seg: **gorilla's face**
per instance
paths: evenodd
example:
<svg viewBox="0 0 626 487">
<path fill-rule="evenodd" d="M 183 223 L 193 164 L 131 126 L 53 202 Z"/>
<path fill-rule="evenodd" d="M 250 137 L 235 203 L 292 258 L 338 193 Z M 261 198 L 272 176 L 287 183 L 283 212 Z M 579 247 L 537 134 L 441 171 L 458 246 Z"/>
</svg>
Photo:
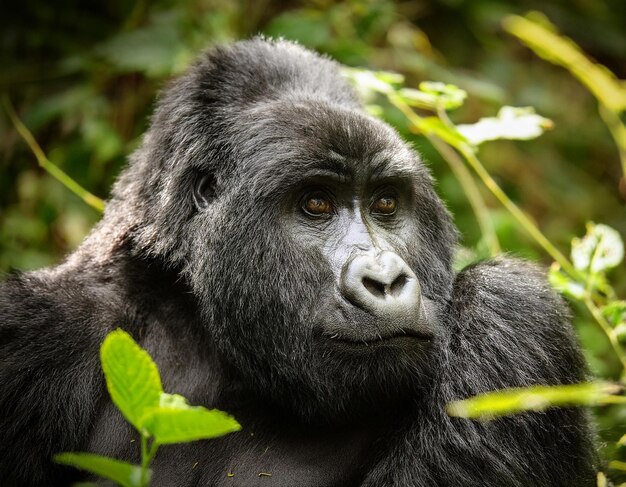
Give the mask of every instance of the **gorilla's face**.
<svg viewBox="0 0 626 487">
<path fill-rule="evenodd" d="M 195 195 L 200 211 L 191 223 L 198 228 L 190 262 L 201 263 L 191 274 L 195 291 L 203 300 L 203 309 L 226 363 L 233 364 L 249 386 L 278 404 L 287 404 L 304 417 L 333 417 L 343 413 L 360 414 L 422 388 L 434 362 L 433 353 L 442 332 L 437 315 L 447 296 L 451 280 L 449 264 L 453 234 L 448 215 L 434 193 L 428 172 L 390 128 L 357 111 L 338 108 L 319 102 L 273 102 L 254 108 L 235 130 L 238 163 L 227 176 L 221 174 L 222 190 L 213 187 L 214 199 L 207 198 L 206 180 L 214 181 L 214 175 L 201 175 Z"/>
</svg>

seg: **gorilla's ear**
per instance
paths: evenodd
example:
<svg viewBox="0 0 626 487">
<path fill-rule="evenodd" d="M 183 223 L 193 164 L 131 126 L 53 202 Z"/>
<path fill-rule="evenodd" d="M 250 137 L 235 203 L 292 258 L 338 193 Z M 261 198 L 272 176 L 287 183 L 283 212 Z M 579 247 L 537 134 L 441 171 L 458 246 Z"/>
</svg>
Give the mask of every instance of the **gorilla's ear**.
<svg viewBox="0 0 626 487">
<path fill-rule="evenodd" d="M 216 181 L 213 175 L 204 174 L 198 176 L 195 182 L 193 190 L 193 198 L 196 208 L 200 211 L 205 210 L 216 197 Z"/>
</svg>

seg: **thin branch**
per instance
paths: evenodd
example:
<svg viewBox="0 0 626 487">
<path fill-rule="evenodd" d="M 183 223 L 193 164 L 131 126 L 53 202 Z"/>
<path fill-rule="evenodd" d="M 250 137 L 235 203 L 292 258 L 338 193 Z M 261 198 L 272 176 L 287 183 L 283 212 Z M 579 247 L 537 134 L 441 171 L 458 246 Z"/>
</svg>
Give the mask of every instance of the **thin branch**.
<svg viewBox="0 0 626 487">
<path fill-rule="evenodd" d="M 491 255 L 498 255 L 501 251 L 500 244 L 486 205 L 482 196 L 473 178 L 456 152 L 449 146 L 440 139 L 432 134 L 420 130 L 421 123 L 422 119 L 404 101 L 390 93 L 388 95 L 389 101 L 404 114 L 412 125 L 430 141 L 449 166 L 463 189 L 478 223 L 482 234 L 488 246 Z"/>
<path fill-rule="evenodd" d="M 622 122 L 618 114 L 600 103 L 598 107 L 600 115 L 611 134 L 618 149 L 623 176 L 626 178 L 626 126 Z"/>
<path fill-rule="evenodd" d="M 487 187 L 501 203 L 518 221 L 529 234 L 552 258 L 560 264 L 563 269 L 574 278 L 579 278 L 579 273 L 570 262 L 549 240 L 541 231 L 538 227 L 506 194 L 489 173 L 474 153 L 473 149 L 468 144 L 460 144 L 457 148 L 472 167 L 479 177 Z"/>
<path fill-rule="evenodd" d="M 3 105 L 15 128 L 25 141 L 37 159 L 39 166 L 60 182 L 67 188 L 82 199 L 85 203 L 103 213 L 105 206 L 104 201 L 91 193 L 81 186 L 57 166 L 48 159 L 40 146 L 32 134 L 19 118 L 16 113 L 8 97 L 6 95 L 2 97 Z"/>
</svg>

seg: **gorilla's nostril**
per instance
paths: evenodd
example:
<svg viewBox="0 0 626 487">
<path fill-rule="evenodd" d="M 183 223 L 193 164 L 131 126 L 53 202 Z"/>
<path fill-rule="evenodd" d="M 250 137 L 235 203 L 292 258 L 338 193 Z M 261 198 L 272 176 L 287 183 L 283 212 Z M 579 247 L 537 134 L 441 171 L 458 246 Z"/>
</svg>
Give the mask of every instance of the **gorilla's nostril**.
<svg viewBox="0 0 626 487">
<path fill-rule="evenodd" d="M 385 294 L 385 285 L 382 283 L 369 278 L 365 276 L 362 280 L 363 286 L 373 295 L 380 298 L 384 298 Z"/>
<path fill-rule="evenodd" d="M 397 297 L 401 293 L 407 282 L 408 278 L 406 275 L 402 274 L 395 279 L 391 284 L 389 292 L 393 297 Z"/>
</svg>

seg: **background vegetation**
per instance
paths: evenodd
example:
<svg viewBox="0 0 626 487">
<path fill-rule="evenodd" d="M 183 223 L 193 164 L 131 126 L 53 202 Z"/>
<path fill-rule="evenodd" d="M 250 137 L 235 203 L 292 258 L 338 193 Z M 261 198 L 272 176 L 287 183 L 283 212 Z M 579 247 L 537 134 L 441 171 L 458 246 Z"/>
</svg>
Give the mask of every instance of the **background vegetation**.
<svg viewBox="0 0 626 487">
<path fill-rule="evenodd" d="M 479 0 L 369 1 L 173 0 L 86 2 L 63 0 L 48 2 L 26 0 L 4 9 L 0 24 L 0 91 L 5 93 L 50 160 L 91 192 L 105 199 L 116 175 L 147 127 L 156 92 L 172 76 L 180 72 L 200 50 L 216 43 L 248 37 L 257 33 L 288 37 L 329 55 L 348 65 L 404 73 L 406 86 L 416 86 L 425 79 L 452 83 L 467 91 L 469 99 L 451 115 L 455 123 L 473 122 L 481 117 L 494 116 L 502 105 L 531 106 L 554 122 L 554 129 L 532 142 L 495 141 L 480 147 L 480 158 L 501 188 L 533 219 L 551 242 L 567 256 L 572 237 L 584 235 L 587 221 L 608 224 L 626 236 L 626 186 L 616 145 L 598 112 L 597 101 L 581 83 L 567 71 L 544 61 L 501 28 L 505 15 L 535 10 L 542 12 L 592 58 L 611 69 L 621 80 L 626 78 L 626 3 L 622 0 Z M 52 265 L 77 246 L 100 215 L 37 165 L 37 161 L 2 109 L 0 123 L 0 273 Z M 487 254 L 487 246 L 464 191 L 444 160 L 423 135 L 413 133 L 407 119 L 391 105 L 383 104 L 384 114 L 427 159 L 438 182 L 438 190 L 454 215 L 470 258 Z M 503 251 L 551 264 L 552 259 L 480 183 L 479 188 Z M 577 328 L 593 372 L 601 378 L 618 381 L 623 369 L 606 336 L 581 304 L 573 302 Z M 612 406 L 597 410 L 600 433 L 607 444 L 606 458 L 626 460 L 626 452 L 614 444 L 626 430 L 626 407 Z M 622 265 L 609 275 L 618 296 L 626 296 L 626 271 Z"/>
</svg>

